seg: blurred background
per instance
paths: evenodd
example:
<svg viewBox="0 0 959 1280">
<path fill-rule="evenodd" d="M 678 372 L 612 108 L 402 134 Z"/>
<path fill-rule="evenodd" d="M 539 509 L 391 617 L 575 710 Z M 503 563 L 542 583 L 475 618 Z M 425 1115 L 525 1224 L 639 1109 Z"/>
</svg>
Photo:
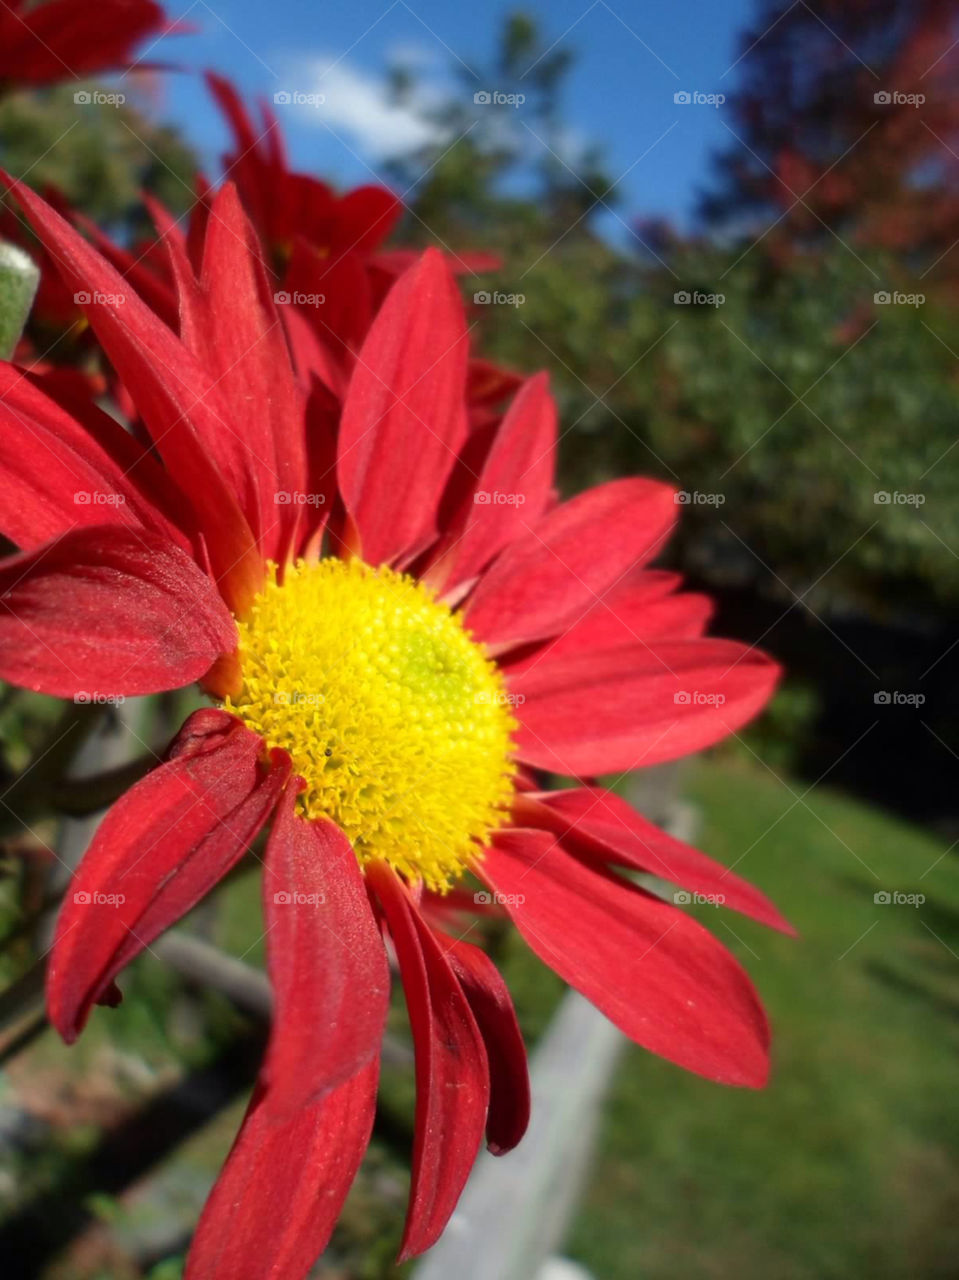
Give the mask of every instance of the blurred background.
<svg viewBox="0 0 959 1280">
<path fill-rule="evenodd" d="M 563 490 L 636 471 L 669 479 L 682 492 L 682 523 L 665 561 L 719 602 L 714 631 L 762 644 L 789 672 L 769 713 L 719 750 L 647 785 L 646 802 L 683 813 L 702 848 L 764 888 L 801 932 L 793 942 L 708 906 L 694 908 L 751 970 L 775 1025 L 774 1078 L 762 1095 L 725 1091 L 628 1047 L 603 1087 L 596 1134 L 560 1249 L 597 1280 L 812 1280 L 955 1276 L 959 1229 L 959 1117 L 955 1107 L 959 1014 L 959 501 L 959 6 L 952 0 L 654 0 L 453 7 L 436 0 L 389 4 L 180 0 L 194 30 L 146 51 L 175 70 L 140 69 L 97 82 L 126 101 L 92 110 L 78 105 L 76 80 L 0 99 L 0 164 L 41 191 L 53 190 L 127 246 L 146 233 L 143 189 L 180 214 L 192 205 L 196 171 L 218 178 L 232 134 L 197 71 L 211 66 L 275 110 L 294 165 L 341 188 L 383 182 L 401 197 L 406 213 L 390 244 L 496 254 L 499 268 L 460 277 L 482 353 L 516 372 L 548 368 L 561 409 Z M 5 1276 L 177 1278 L 191 1228 L 244 1107 L 263 1042 L 262 941 L 256 878 L 243 867 L 184 926 L 223 962 L 213 973 L 181 950 L 143 956 L 129 971 L 122 1008 L 97 1014 L 79 1046 L 67 1051 L 28 1010 L 48 903 L 62 889 L 52 856 L 84 848 L 97 798 L 64 793 L 55 819 L 19 779 L 63 739 L 63 709 L 53 701 L 7 689 L 0 694 L 3 853 L 0 862 L 0 975 L 15 995 L 0 997 L 0 1256 Z M 374 1145 L 318 1276 L 370 1280 L 415 1274 L 392 1263 L 403 1222 L 413 1089 L 400 1003 Z M 531 1047 L 546 1033 L 562 991 L 513 934 L 492 927 L 487 941 L 508 978 Z M 128 703 L 86 725 L 88 760 L 124 767 L 125 734 L 161 743 L 182 710 L 181 697 Z M 27 339 L 64 376 L 93 358 L 69 305 L 44 278 Z"/>
</svg>

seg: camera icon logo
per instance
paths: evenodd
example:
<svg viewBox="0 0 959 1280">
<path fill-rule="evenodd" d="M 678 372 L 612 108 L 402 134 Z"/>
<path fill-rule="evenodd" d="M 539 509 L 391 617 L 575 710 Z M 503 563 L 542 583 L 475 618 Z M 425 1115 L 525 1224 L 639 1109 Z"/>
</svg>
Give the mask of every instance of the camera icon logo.
<svg viewBox="0 0 959 1280">
<path fill-rule="evenodd" d="M 491 505 L 491 494 L 487 491 L 477 491 L 474 495 L 474 504 L 479 505 Z"/>
<path fill-rule="evenodd" d="M 92 96 L 89 91 L 81 90 L 74 93 L 73 98 L 75 104 L 82 105 L 89 105 L 92 101 Z"/>
<path fill-rule="evenodd" d="M 279 291 L 274 293 L 274 303 L 278 305 L 283 305 L 290 304 L 291 300 L 291 296 L 289 292 L 285 291 Z"/>
<path fill-rule="evenodd" d="M 273 899 L 274 903 L 280 905 L 290 905 L 292 902 L 292 896 L 289 892 L 281 891 L 274 894 Z"/>
<path fill-rule="evenodd" d="M 691 94 L 687 91 L 678 91 L 674 93 L 673 98 L 674 104 L 683 105 L 688 105 L 691 101 Z"/>
<path fill-rule="evenodd" d="M 874 903 L 878 905 L 886 905 L 890 904 L 892 899 L 889 891 L 879 891 L 874 894 Z"/>
<path fill-rule="evenodd" d="M 892 701 L 892 695 L 887 691 L 879 691 L 874 694 L 874 705 L 891 705 Z"/>
<path fill-rule="evenodd" d="M 291 505 L 291 494 L 287 491 L 278 491 L 275 493 L 274 500 L 276 505 Z"/>
<path fill-rule="evenodd" d="M 490 304 L 492 299 L 489 291 L 479 291 L 474 293 L 473 298 L 474 304 L 485 305 Z"/>
<path fill-rule="evenodd" d="M 677 691 L 674 695 L 674 705 L 689 705 L 691 702 L 691 694 L 687 691 Z"/>
<path fill-rule="evenodd" d="M 888 505 L 891 501 L 891 494 L 887 491 L 877 491 L 874 495 L 874 504 L 881 505 Z"/>
<path fill-rule="evenodd" d="M 874 94 L 874 103 L 878 105 L 886 105 L 890 104 L 892 100 L 892 96 L 890 91 L 879 91 Z"/>
<path fill-rule="evenodd" d="M 80 891 L 74 893 L 73 898 L 74 903 L 78 905 L 90 905 L 92 900 L 90 892 Z"/>
<path fill-rule="evenodd" d="M 277 105 L 289 105 L 292 100 L 291 92 L 283 90 L 284 91 L 277 91 L 273 96 L 273 102 Z"/>
<path fill-rule="evenodd" d="M 689 305 L 691 302 L 691 294 L 687 291 L 679 291 L 674 294 L 673 298 L 674 304 L 681 305 Z"/>
<path fill-rule="evenodd" d="M 473 94 L 474 105 L 490 105 L 492 100 L 490 91 L 479 91 Z"/>
<path fill-rule="evenodd" d="M 692 499 L 690 491 L 677 491 L 674 495 L 674 503 L 677 505 L 689 505 Z"/>
<path fill-rule="evenodd" d="M 89 305 L 92 300 L 91 294 L 86 291 L 78 291 L 73 296 L 74 303 L 78 305 Z"/>
<path fill-rule="evenodd" d="M 891 303 L 891 294 L 887 291 L 879 291 L 874 294 L 874 304 L 881 305 L 887 305 Z"/>
<path fill-rule="evenodd" d="M 673 900 L 676 905 L 687 905 L 691 903 L 691 895 L 688 891 L 678 890 L 673 895 Z"/>
</svg>

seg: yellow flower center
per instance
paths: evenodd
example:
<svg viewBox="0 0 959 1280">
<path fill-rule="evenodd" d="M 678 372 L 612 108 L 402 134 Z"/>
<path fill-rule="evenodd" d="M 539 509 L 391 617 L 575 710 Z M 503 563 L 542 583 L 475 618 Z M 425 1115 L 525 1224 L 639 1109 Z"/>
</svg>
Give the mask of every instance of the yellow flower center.
<svg viewBox="0 0 959 1280">
<path fill-rule="evenodd" d="M 238 622 L 243 689 L 223 705 L 272 746 L 286 749 L 307 786 L 297 802 L 306 817 L 332 819 L 348 835 L 361 866 L 372 859 L 383 859 L 408 878 L 442 892 L 461 876 L 493 830 L 501 825 L 512 793 L 512 734 L 516 726 L 499 670 L 448 607 L 436 601 L 429 589 L 406 575 L 353 560 L 328 559 L 287 565 L 280 583 L 275 568 L 244 619 Z"/>
</svg>

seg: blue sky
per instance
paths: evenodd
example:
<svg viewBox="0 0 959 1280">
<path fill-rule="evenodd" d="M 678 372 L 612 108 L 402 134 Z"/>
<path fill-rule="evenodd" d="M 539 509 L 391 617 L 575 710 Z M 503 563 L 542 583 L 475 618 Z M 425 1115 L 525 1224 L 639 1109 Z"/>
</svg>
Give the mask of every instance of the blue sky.
<svg viewBox="0 0 959 1280">
<path fill-rule="evenodd" d="M 272 97 L 277 91 L 324 95 L 325 104 L 284 106 L 279 112 L 295 163 L 346 184 L 368 181 L 381 170 L 383 155 L 416 140 L 422 127 L 414 118 L 387 111 L 381 97 L 383 74 L 392 61 L 417 66 L 427 95 L 458 83 L 450 68 L 459 66 L 475 90 L 490 89 L 480 69 L 489 63 L 502 18 L 518 6 L 538 16 L 546 41 L 564 41 L 578 55 L 566 91 L 565 116 L 572 129 L 571 145 L 591 140 L 604 144 L 609 172 L 618 179 L 622 218 L 663 214 L 686 221 L 713 149 L 730 141 L 722 106 L 675 103 L 675 92 L 723 93 L 735 85 L 738 37 L 753 12 L 753 0 L 549 0 L 549 4 L 482 3 L 442 0 L 358 0 L 325 4 L 310 0 L 168 0 L 169 12 L 199 26 L 198 34 L 166 41 L 150 55 L 175 59 L 190 70 L 211 67 L 231 77 L 247 92 Z M 183 128 L 213 171 L 227 137 L 198 79 L 188 76 L 168 76 L 158 110 Z"/>
</svg>

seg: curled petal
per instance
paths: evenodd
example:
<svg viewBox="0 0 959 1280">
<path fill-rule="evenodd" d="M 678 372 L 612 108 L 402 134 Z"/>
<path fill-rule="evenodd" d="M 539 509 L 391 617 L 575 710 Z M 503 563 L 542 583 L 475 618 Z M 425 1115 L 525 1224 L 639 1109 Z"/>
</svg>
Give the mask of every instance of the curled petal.
<svg viewBox="0 0 959 1280">
<path fill-rule="evenodd" d="M 420 916 L 403 882 L 384 864 L 372 864 L 367 873 L 383 909 L 398 956 L 414 1039 L 417 1091 L 411 1191 L 407 1219 L 400 1254 L 400 1262 L 421 1253 L 435 1243 L 451 1215 L 471 1169 L 482 1140 L 489 1101 L 489 1075 L 483 1039 L 462 988 L 440 944 Z"/>
<path fill-rule="evenodd" d="M 67 1042 L 72 1042 L 84 1025 L 92 1005 L 108 994 L 117 973 L 141 950 L 191 909 L 244 854 L 271 813 L 289 773 L 289 760 L 277 751 L 266 766 L 261 763 L 262 741 L 225 712 L 205 708 L 191 716 L 172 745 L 169 760 L 150 773 L 115 803 L 103 820 L 72 881 L 58 917 L 46 984 L 49 1019 Z"/>
<path fill-rule="evenodd" d="M 36 550 L 0 562 L 0 678 L 54 696 L 83 699 L 92 693 L 129 696 L 154 693 L 184 686 L 203 676 L 221 654 L 234 652 L 237 641 L 236 625 L 210 578 L 166 535 L 109 525 L 77 529 Z"/>
</svg>

